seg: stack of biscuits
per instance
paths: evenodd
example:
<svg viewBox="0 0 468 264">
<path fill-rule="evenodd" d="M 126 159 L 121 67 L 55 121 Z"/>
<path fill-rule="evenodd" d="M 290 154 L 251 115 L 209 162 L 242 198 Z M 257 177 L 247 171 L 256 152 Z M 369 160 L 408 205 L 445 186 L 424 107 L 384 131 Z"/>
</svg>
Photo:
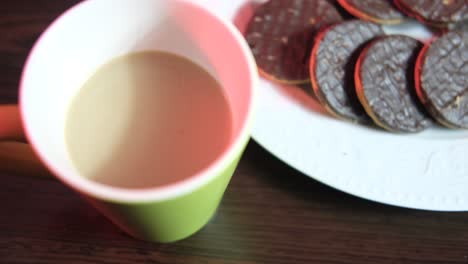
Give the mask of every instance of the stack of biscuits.
<svg viewBox="0 0 468 264">
<path fill-rule="evenodd" d="M 359 124 L 374 124 L 389 131 L 406 133 L 419 132 L 437 123 L 449 128 L 468 128 L 468 31 L 465 26 L 468 22 L 468 0 L 443 0 L 439 1 L 425 0 L 340 0 L 336 2 L 324 0 L 269 0 L 258 6 L 248 25 L 245 36 L 255 58 L 261 75 L 275 82 L 283 84 L 297 84 L 310 83 L 317 99 L 333 116 Z M 405 35 L 386 35 L 381 25 L 402 23 L 410 17 L 416 19 L 433 29 L 435 33 L 433 39 L 425 43 Z"/>
</svg>

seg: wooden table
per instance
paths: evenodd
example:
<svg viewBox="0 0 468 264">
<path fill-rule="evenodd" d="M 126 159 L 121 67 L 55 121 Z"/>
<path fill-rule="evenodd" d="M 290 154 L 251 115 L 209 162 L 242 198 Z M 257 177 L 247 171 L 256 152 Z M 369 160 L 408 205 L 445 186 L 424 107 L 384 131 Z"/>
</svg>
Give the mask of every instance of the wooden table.
<svg viewBox="0 0 468 264">
<path fill-rule="evenodd" d="M 236 172 L 215 218 L 201 231 L 188 239 L 172 244 L 151 244 L 128 237 L 62 184 L 50 177 L 0 172 L 0 263 L 241 263 L 310 263 L 333 264 L 356 263 L 364 264 L 417 263 L 439 263 L 443 264 L 468 263 L 468 213 L 446 213 L 411 210 L 382 205 L 347 195 L 323 185 L 292 169 L 275 158 L 255 143 L 251 142 Z M 50 22 L 66 9 L 79 1 L 73 0 L 3 0 L 0 5 L 0 103 L 15 103 L 17 99 L 17 89 L 22 67 L 33 43 Z"/>
</svg>

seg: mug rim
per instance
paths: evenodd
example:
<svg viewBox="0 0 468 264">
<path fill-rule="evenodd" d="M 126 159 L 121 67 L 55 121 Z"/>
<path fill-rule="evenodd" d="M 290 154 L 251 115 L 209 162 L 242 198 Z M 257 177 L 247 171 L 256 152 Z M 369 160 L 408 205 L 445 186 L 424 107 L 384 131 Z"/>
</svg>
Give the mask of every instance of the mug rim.
<svg viewBox="0 0 468 264">
<path fill-rule="evenodd" d="M 24 83 L 30 67 L 30 62 L 40 43 L 42 43 L 52 29 L 61 22 L 64 17 L 68 16 L 83 5 L 96 0 L 86 0 L 72 6 L 58 16 L 44 31 L 39 37 L 31 49 L 24 65 L 20 81 L 19 96 L 19 103 L 22 123 L 26 137 L 31 145 L 36 155 L 54 176 L 67 185 L 80 193 L 99 199 L 123 203 L 150 202 L 169 200 L 186 195 L 204 186 L 221 175 L 226 168 L 241 154 L 250 137 L 250 132 L 253 125 L 254 111 L 256 108 L 257 89 L 259 80 L 256 63 L 243 36 L 233 23 L 226 19 L 212 12 L 206 7 L 194 0 L 165 0 L 171 2 L 175 1 L 199 9 L 205 16 L 209 16 L 220 24 L 235 40 L 236 45 L 241 52 L 248 70 L 249 77 L 250 95 L 246 117 L 242 121 L 239 131 L 223 152 L 205 168 L 185 179 L 167 185 L 138 189 L 134 189 L 110 186 L 90 180 L 84 177 L 76 177 L 64 175 L 57 170 L 46 158 L 37 145 L 31 131 L 32 130 L 28 122 L 23 97 L 26 89 Z"/>
</svg>

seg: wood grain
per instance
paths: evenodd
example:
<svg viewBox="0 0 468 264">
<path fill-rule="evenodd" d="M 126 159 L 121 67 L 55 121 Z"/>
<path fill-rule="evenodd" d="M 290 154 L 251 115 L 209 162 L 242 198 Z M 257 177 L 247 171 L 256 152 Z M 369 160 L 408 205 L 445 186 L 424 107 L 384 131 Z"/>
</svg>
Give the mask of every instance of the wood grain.
<svg viewBox="0 0 468 264">
<path fill-rule="evenodd" d="M 447 213 L 420 211 L 398 208 L 374 203 L 339 192 L 317 182 L 281 163 L 255 143 L 251 142 L 235 174 L 217 214 L 207 226 L 194 236 L 175 244 L 152 244 L 130 238 L 109 222 L 73 192 L 55 179 L 0 171 L 0 263 L 185 263 L 236 263 L 251 264 L 255 263 L 386 264 L 459 264 L 468 263 L 468 213 Z M 17 0 L 2 2 L 0 11 L 0 102 L 15 103 L 17 99 L 17 88 L 22 66 L 29 50 L 46 25 L 68 7 L 78 1 L 54 0 Z"/>
</svg>

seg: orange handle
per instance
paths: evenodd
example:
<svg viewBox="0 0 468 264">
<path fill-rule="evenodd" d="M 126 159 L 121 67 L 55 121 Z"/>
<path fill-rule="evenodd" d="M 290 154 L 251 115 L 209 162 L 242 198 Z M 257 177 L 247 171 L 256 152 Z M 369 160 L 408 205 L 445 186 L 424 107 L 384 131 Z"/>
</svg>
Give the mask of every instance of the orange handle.
<svg viewBox="0 0 468 264">
<path fill-rule="evenodd" d="M 26 143 L 26 141 L 23 130 L 18 105 L 0 105 L 0 174 L 5 173 L 17 175 L 36 176 L 50 176 L 48 170 L 44 167 L 35 154 L 30 145 Z"/>
<path fill-rule="evenodd" d="M 20 114 L 19 109 L 17 105 L 0 105 L 0 140 L 9 140 L 24 141 L 25 139 L 22 127 Z"/>
</svg>

